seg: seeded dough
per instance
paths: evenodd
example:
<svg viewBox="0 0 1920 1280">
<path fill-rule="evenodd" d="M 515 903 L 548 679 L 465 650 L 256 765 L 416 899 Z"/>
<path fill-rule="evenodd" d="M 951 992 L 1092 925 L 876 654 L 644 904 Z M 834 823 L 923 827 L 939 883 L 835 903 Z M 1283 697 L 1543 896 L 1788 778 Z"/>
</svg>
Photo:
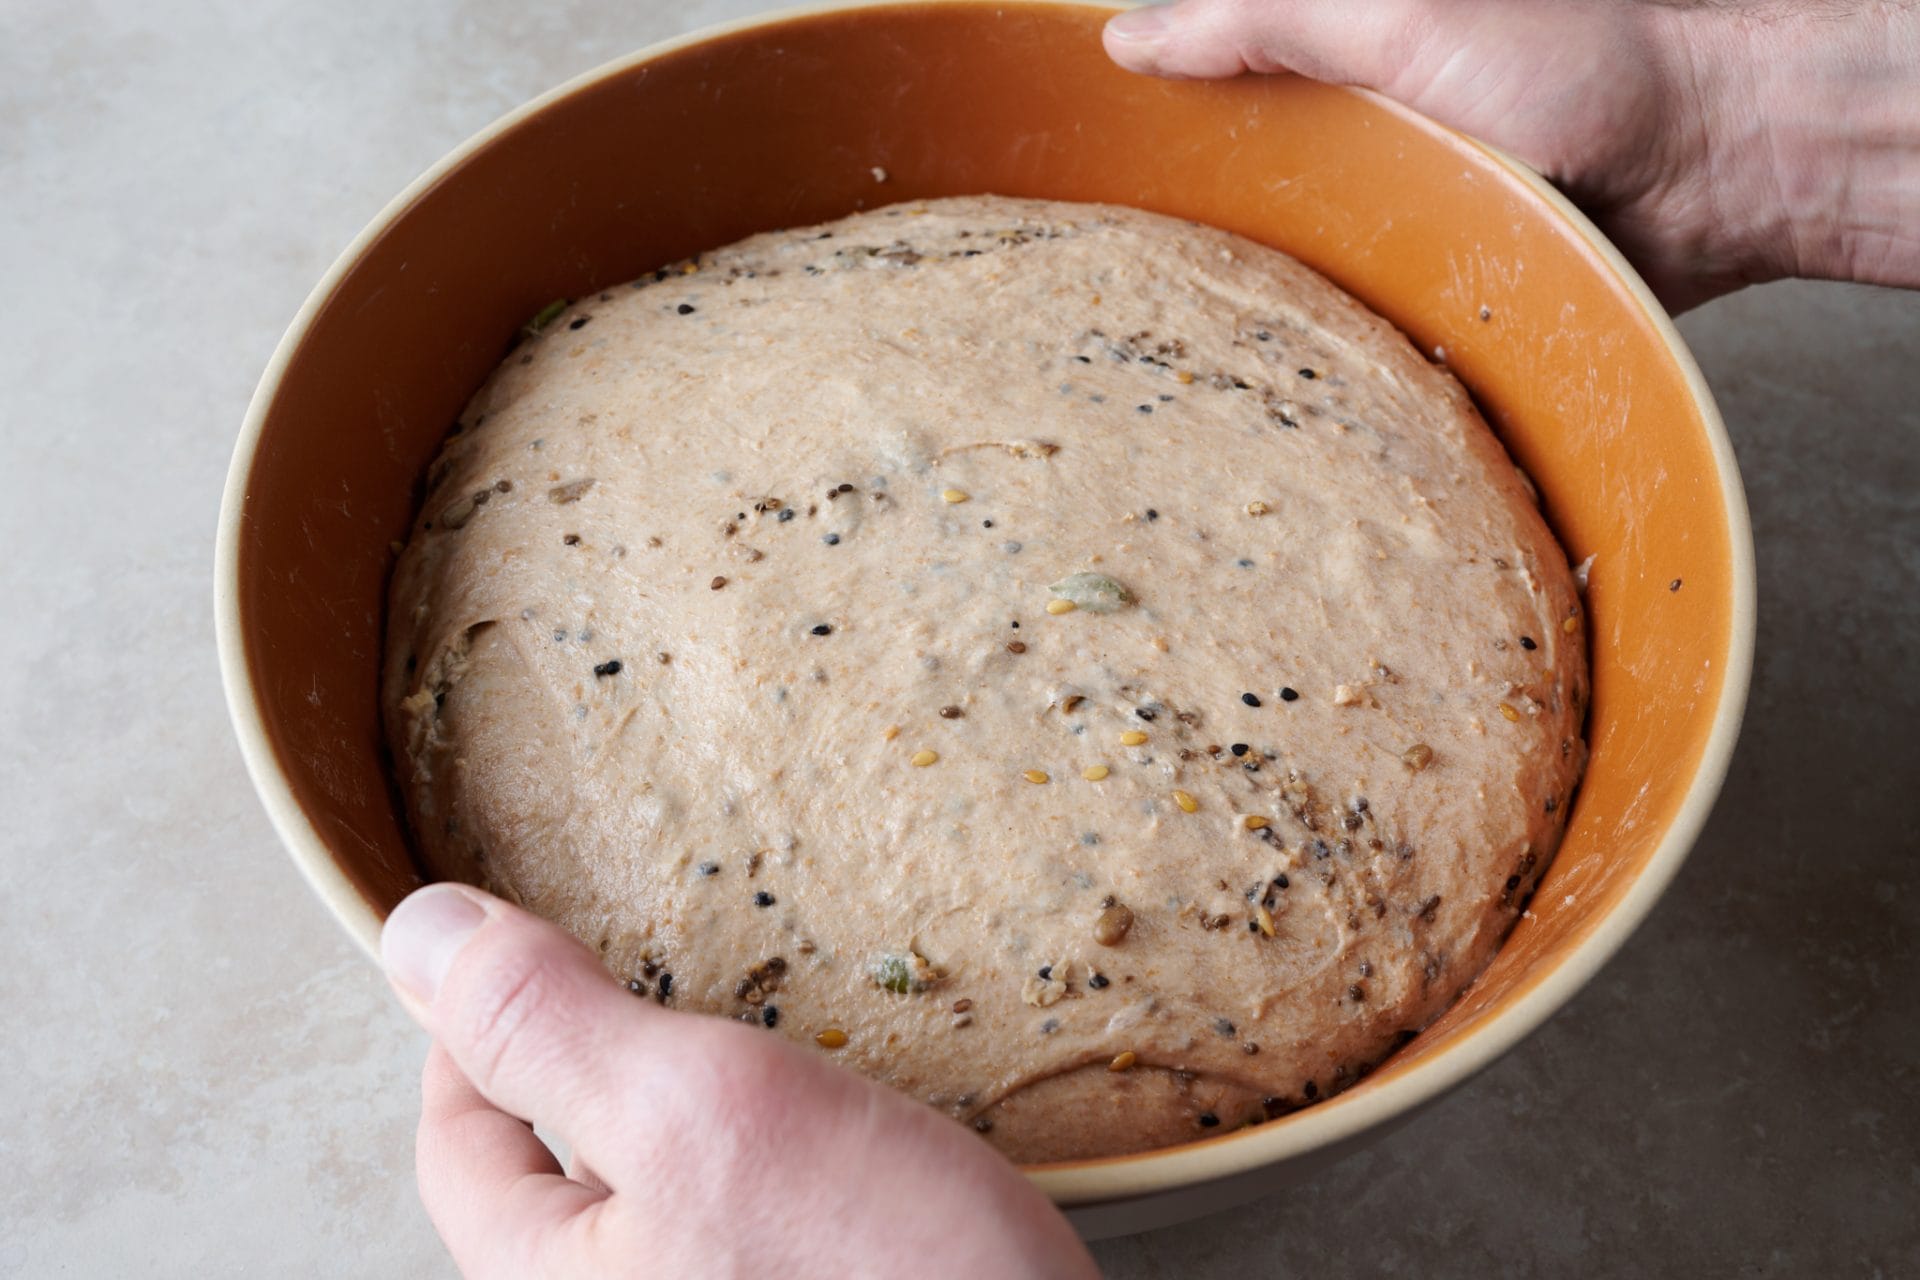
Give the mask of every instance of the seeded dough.
<svg viewBox="0 0 1920 1280">
<path fill-rule="evenodd" d="M 949 1112 L 1026 1162 L 1128 1152 L 1221 1132 L 1335 1093 L 1439 1013 L 1488 961 L 1552 853 L 1583 761 L 1584 644 L 1573 578 L 1520 478 L 1457 384 L 1385 323 L 1293 260 L 1225 233 L 1131 210 L 981 197 L 894 207 L 814 228 L 761 235 L 547 315 L 461 414 L 394 577 L 384 690 L 393 755 L 422 858 L 433 872 L 483 885 L 569 928 L 644 998 L 759 1023 Z"/>
</svg>

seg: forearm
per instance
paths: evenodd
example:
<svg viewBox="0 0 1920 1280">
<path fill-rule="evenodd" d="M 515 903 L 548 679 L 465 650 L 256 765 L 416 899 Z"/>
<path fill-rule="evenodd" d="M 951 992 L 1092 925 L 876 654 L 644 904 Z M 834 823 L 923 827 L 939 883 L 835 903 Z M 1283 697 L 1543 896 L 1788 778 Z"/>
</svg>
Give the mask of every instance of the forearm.
<svg viewBox="0 0 1920 1280">
<path fill-rule="evenodd" d="M 1865 4 L 1768 6 L 1667 10 L 1658 20 L 1673 25 L 1677 44 L 1689 50 L 1688 73 L 1708 120 L 1710 159 L 1705 200 L 1719 234 L 1704 236 L 1710 254 L 1723 258 L 1743 282 L 1792 275 L 1920 287 L 1920 5 L 1906 0 L 1879 0 Z"/>
</svg>

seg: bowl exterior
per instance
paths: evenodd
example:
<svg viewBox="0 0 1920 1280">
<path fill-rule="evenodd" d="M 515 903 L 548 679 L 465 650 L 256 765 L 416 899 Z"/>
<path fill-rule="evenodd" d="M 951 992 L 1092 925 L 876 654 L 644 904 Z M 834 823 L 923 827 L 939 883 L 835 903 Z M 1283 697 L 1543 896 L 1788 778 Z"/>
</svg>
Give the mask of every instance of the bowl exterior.
<svg viewBox="0 0 1920 1280">
<path fill-rule="evenodd" d="M 1711 399 L 1678 334 L 1637 278 L 1593 227 L 1525 167 L 1370 94 L 1284 77 L 1206 84 L 1153 81 L 1117 70 L 1101 52 L 1099 5 L 954 2 L 858 5 L 778 15 L 658 46 L 578 79 L 488 128 L 401 195 L 344 254 L 303 308 L 261 381 L 233 461 L 220 520 L 216 597 L 223 679 L 248 768 L 277 829 L 318 894 L 370 952 L 386 910 L 420 882 L 385 770 L 377 693 L 386 579 L 427 464 L 462 404 L 502 356 L 519 325 L 556 296 L 578 297 L 743 235 L 902 200 L 979 192 L 1128 204 L 1219 226 L 1291 252 L 1365 301 L 1457 372 L 1537 489 L 1574 560 L 1591 558 L 1586 621 L 1593 658 L 1590 764 L 1561 850 L 1528 912 L 1489 970 L 1445 1017 L 1351 1090 L 1279 1122 L 1157 1153 L 1035 1168 L 1031 1176 L 1094 1233 L 1128 1231 L 1260 1193 L 1358 1142 L 1469 1077 L 1561 1006 L 1626 938 L 1676 872 L 1724 777 L 1746 692 L 1754 625 L 1752 545 L 1733 455 Z"/>
</svg>

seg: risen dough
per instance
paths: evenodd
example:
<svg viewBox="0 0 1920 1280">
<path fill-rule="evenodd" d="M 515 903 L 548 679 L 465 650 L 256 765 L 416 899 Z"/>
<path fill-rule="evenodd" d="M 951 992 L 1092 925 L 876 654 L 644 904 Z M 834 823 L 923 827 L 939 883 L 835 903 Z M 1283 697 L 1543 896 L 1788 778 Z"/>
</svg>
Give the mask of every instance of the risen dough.
<svg viewBox="0 0 1920 1280">
<path fill-rule="evenodd" d="M 1143 1149 L 1229 1128 L 1334 1093 L 1443 1009 L 1488 961 L 1553 850 L 1582 762 L 1583 636 L 1573 579 L 1522 481 L 1455 381 L 1359 304 L 1285 256 L 1215 230 L 1123 209 L 973 197 L 889 208 L 815 228 L 762 235 L 571 306 L 509 357 L 460 418 L 394 576 L 384 688 L 393 752 L 421 855 L 433 872 L 482 884 L 568 927 L 651 999 L 770 1025 L 869 1074 L 972 1123 L 1016 1159 L 1041 1160 Z M 1060 588 L 1087 607 L 1050 613 L 1050 586 L 1076 573 L 1105 575 Z"/>
</svg>

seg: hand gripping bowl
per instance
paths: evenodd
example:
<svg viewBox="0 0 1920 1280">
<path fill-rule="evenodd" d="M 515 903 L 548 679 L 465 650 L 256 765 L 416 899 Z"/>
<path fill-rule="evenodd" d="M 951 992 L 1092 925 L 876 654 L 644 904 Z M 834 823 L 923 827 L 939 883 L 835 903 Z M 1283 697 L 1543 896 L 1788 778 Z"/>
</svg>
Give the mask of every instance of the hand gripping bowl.
<svg viewBox="0 0 1920 1280">
<path fill-rule="evenodd" d="M 1252 1129 L 1143 1155 L 1035 1167 L 1028 1172 L 1091 1235 L 1118 1234 L 1204 1213 L 1283 1185 L 1402 1120 L 1495 1059 L 1569 1000 L 1644 918 L 1683 860 L 1725 775 L 1747 689 L 1754 630 L 1754 565 L 1743 495 L 1719 414 L 1681 338 L 1627 264 L 1567 202 L 1519 164 L 1370 94 L 1288 78 L 1171 84 L 1120 72 L 1101 52 L 1102 6 L 956 2 L 813 8 L 662 44 L 589 74 L 502 119 L 443 161 L 380 214 L 314 291 L 268 366 L 243 428 L 221 509 L 216 592 L 224 684 L 249 770 L 276 827 L 317 894 L 370 952 L 385 913 L 420 881 L 385 772 L 376 691 L 386 577 L 437 442 L 523 322 L 556 296 L 576 297 L 744 235 L 916 197 L 981 192 L 1127 204 L 1210 223 L 1290 251 L 1362 299 L 1454 369 L 1539 490 L 1549 519 L 1576 561 L 1590 557 L 1591 762 L 1558 857 L 1507 945 L 1458 1005 L 1359 1084 L 1329 1101 Z"/>
</svg>

